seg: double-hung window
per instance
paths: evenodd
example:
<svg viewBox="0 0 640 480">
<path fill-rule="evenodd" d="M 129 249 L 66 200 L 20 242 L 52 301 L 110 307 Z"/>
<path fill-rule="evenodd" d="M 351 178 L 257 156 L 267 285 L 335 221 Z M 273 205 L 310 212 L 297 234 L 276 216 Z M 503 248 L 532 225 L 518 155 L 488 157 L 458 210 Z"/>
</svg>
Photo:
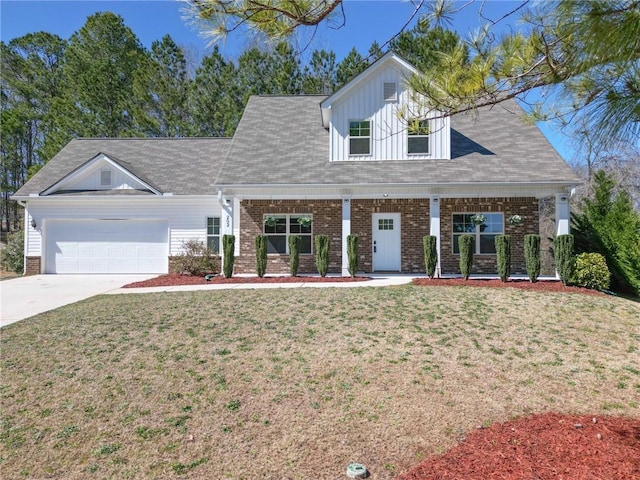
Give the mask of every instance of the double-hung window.
<svg viewBox="0 0 640 480">
<path fill-rule="evenodd" d="M 349 155 L 369 155 L 371 151 L 371 121 L 367 120 L 359 120 L 355 121 L 350 121 L 349 132 Z"/>
<path fill-rule="evenodd" d="M 408 125 L 408 154 L 429 154 L 429 120 L 415 120 L 411 120 Z"/>
<path fill-rule="evenodd" d="M 502 213 L 461 213 L 459 214 L 453 214 L 453 254 L 459 254 L 458 237 L 465 234 L 474 236 L 473 248 L 474 254 L 495 254 L 495 237 L 504 233 L 504 221 Z M 483 222 L 478 224 L 472 221 L 480 216 L 484 218 Z"/>
<path fill-rule="evenodd" d="M 289 254 L 288 240 L 289 236 L 296 235 L 301 237 L 301 243 L 300 254 L 312 254 L 312 219 L 311 215 L 292 214 L 294 215 L 265 215 L 263 219 L 264 229 L 264 233 L 267 237 L 267 254 L 280 254 L 284 255 Z"/>
<path fill-rule="evenodd" d="M 207 231 L 206 244 L 208 249 L 217 254 L 220 253 L 220 217 L 207 217 Z"/>
</svg>

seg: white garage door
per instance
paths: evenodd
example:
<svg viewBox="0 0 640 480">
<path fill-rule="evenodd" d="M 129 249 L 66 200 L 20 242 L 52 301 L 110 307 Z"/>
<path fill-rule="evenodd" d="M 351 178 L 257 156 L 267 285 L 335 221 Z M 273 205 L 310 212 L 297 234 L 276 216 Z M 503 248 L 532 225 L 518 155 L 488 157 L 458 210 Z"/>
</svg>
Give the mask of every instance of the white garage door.
<svg viewBox="0 0 640 480">
<path fill-rule="evenodd" d="M 168 225 L 166 221 L 150 220 L 93 220 L 89 221 L 57 220 L 47 222 L 45 253 L 46 258 L 45 269 L 46 273 L 168 273 Z"/>
</svg>

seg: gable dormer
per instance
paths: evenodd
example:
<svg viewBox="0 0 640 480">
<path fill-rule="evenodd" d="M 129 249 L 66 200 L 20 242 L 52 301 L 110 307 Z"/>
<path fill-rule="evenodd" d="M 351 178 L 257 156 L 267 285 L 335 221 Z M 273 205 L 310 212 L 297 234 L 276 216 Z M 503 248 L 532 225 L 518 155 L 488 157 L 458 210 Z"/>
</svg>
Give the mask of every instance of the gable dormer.
<svg viewBox="0 0 640 480">
<path fill-rule="evenodd" d="M 137 193 L 142 192 L 160 195 L 159 190 L 114 159 L 103 153 L 99 153 L 40 194 L 43 195 L 51 195 L 64 193 L 81 192 L 117 191 L 119 193 Z"/>
<path fill-rule="evenodd" d="M 330 161 L 413 160 L 450 159 L 450 123 L 448 117 L 440 118 L 438 112 L 426 110 L 424 106 L 411 99 L 407 84 L 408 79 L 419 72 L 413 66 L 390 51 L 363 72 L 321 103 L 323 125 L 329 130 L 330 144 Z"/>
</svg>

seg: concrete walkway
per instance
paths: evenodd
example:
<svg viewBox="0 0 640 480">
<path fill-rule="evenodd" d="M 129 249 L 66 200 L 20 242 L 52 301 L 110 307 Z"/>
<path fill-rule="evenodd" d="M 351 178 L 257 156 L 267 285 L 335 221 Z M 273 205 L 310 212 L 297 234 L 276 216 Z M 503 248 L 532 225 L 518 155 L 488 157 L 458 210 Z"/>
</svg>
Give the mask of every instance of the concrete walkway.
<svg viewBox="0 0 640 480">
<path fill-rule="evenodd" d="M 0 327 L 22 320 L 47 311 L 97 295 L 118 289 L 126 284 L 151 278 L 158 275 L 40 275 L 20 277 L 0 281 Z"/>
</svg>

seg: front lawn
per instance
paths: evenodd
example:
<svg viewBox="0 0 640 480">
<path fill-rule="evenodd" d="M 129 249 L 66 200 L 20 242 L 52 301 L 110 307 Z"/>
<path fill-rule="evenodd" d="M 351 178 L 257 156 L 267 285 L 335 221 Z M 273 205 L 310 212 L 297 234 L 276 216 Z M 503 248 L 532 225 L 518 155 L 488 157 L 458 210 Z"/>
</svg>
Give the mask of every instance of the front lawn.
<svg viewBox="0 0 640 480">
<path fill-rule="evenodd" d="M 4 478 L 79 478 L 326 479 L 344 478 L 348 463 L 365 463 L 375 479 L 391 479 L 428 455 L 446 451 L 477 427 L 531 413 L 551 411 L 594 415 L 621 415 L 640 418 L 640 304 L 614 297 L 477 288 L 407 286 L 390 288 L 234 290 L 100 296 L 5 327 L 1 332 L 1 388 L 0 474 Z"/>
</svg>

